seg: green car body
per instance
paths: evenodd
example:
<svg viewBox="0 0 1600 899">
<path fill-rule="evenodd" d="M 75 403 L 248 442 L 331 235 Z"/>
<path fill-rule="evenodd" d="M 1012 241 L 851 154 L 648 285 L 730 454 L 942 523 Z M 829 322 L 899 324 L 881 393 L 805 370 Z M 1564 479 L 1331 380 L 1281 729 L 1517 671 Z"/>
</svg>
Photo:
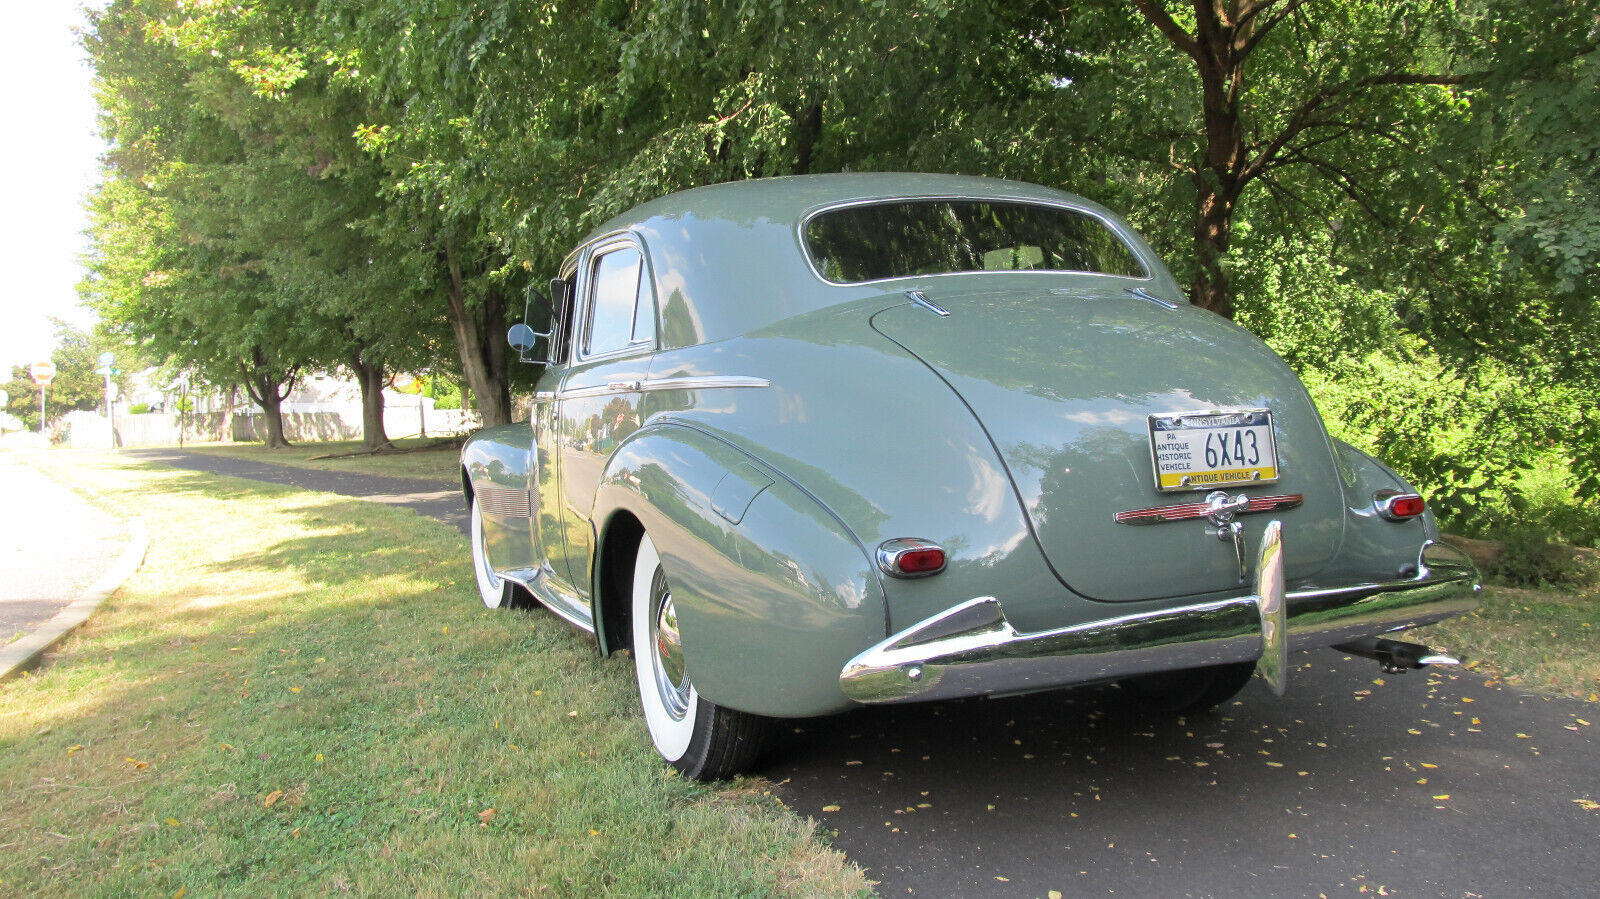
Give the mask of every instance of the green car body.
<svg viewBox="0 0 1600 899">
<path fill-rule="evenodd" d="M 660 653 L 669 673 L 719 708 L 754 716 L 813 717 L 872 703 L 1020 691 L 1198 667 L 1255 663 L 1281 692 L 1281 654 L 1291 648 L 1343 644 L 1470 610 L 1477 573 L 1440 543 L 1429 514 L 1392 515 L 1387 502 L 1415 491 L 1378 462 L 1330 438 L 1297 376 L 1261 342 L 1234 324 L 1192 306 L 1149 246 L 1107 209 L 1035 184 L 951 176 L 875 174 L 765 179 L 689 190 L 644 205 L 603 225 L 568 258 L 557 286 L 557 314 L 530 421 L 478 432 L 462 450 L 463 487 L 475 510 L 475 551 L 488 603 L 519 589 L 596 636 L 603 653 L 634 644 L 634 560 L 647 533 L 670 588 Z M 1034 247 L 960 250 L 1004 270 L 876 274 L 871 246 L 912 259 L 914 239 L 874 230 L 876 205 L 936 219 L 949 203 L 987 225 L 1013 213 L 1074 217 L 1117 257 L 1110 275 L 1039 265 Z M 1275 463 L 1258 482 L 1156 489 L 1156 419 L 1229 437 L 1242 461 L 1246 442 L 1270 441 Z M 880 557 L 907 537 L 942 550 L 943 566 L 931 576 L 902 576 Z M 623 283 L 637 283 L 632 310 L 617 305 Z"/>
</svg>

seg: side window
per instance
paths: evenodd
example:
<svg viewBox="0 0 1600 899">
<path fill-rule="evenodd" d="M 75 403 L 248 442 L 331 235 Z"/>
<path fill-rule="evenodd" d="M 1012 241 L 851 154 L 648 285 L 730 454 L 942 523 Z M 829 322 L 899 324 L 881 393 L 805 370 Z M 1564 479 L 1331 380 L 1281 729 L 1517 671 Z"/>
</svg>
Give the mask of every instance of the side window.
<svg viewBox="0 0 1600 899">
<path fill-rule="evenodd" d="M 631 246 L 622 246 L 597 256 L 591 265 L 589 324 L 583 346 L 584 356 L 602 355 L 624 349 L 635 341 L 635 326 L 643 265 L 639 250 Z"/>
</svg>

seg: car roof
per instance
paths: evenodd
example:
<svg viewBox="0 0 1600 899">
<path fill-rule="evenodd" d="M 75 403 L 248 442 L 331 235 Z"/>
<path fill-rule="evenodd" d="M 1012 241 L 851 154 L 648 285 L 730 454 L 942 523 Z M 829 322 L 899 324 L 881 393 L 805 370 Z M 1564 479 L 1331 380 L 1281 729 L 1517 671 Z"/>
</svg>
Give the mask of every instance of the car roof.
<svg viewBox="0 0 1600 899">
<path fill-rule="evenodd" d="M 693 188 L 647 202 L 607 221 L 585 238 L 584 245 L 625 231 L 642 243 L 660 314 L 658 338 L 664 350 L 748 333 L 786 319 L 900 289 L 892 284 L 837 285 L 824 281 L 811 265 L 801 236 L 801 224 L 809 214 L 821 209 L 860 202 L 914 198 L 960 198 L 1060 204 L 1088 211 L 1114 224 L 1172 293 L 1178 292 L 1152 250 L 1120 219 L 1104 207 L 1069 193 L 1029 183 L 972 176 L 911 173 L 848 173 L 752 179 Z"/>
<path fill-rule="evenodd" d="M 1109 210 L 1079 196 L 1032 183 L 974 176 L 921 173 L 886 172 L 882 173 L 848 173 L 760 178 L 703 186 L 670 194 L 633 208 L 603 223 L 585 238 L 585 242 L 606 233 L 632 228 L 658 217 L 718 218 L 728 220 L 797 223 L 813 210 L 823 207 L 877 199 L 929 197 L 967 197 L 1070 204 L 1109 215 Z"/>
</svg>

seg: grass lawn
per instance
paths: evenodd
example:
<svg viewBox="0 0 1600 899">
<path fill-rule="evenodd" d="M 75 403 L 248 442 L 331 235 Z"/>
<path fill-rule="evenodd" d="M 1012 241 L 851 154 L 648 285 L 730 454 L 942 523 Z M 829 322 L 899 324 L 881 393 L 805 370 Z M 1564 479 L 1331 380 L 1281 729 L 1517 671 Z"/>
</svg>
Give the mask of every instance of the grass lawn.
<svg viewBox="0 0 1600 899">
<path fill-rule="evenodd" d="M 1592 584 L 1575 588 L 1520 588 L 1497 585 L 1486 586 L 1482 595 L 1482 606 L 1478 612 L 1412 632 L 1412 638 L 1429 645 L 1440 647 L 1461 658 L 1467 667 L 1516 685 L 1600 701 L 1600 594 Z"/>
<path fill-rule="evenodd" d="M 0 688 L 0 893 L 26 895 L 354 894 L 384 896 L 524 895 L 861 895 L 871 892 L 861 873 L 820 842 L 812 823 L 787 811 L 754 779 L 709 788 L 671 775 L 648 746 L 626 656 L 602 661 L 582 637 L 548 613 L 487 611 L 478 603 L 462 538 L 449 527 L 383 505 L 135 463 L 119 456 L 40 456 L 39 466 L 98 492 L 109 507 L 142 516 L 153 538 L 144 568 L 39 670 Z"/>
<path fill-rule="evenodd" d="M 260 444 L 201 444 L 187 446 L 187 450 L 288 466 L 355 472 L 365 474 L 412 478 L 459 486 L 458 462 L 459 446 L 447 443 L 439 447 L 440 439 L 411 438 L 394 441 L 395 446 L 402 449 L 431 447 L 425 450 L 396 454 L 367 455 L 333 459 L 313 460 L 317 456 L 355 452 L 361 449 L 360 441 L 341 441 L 297 444 L 285 449 L 269 450 Z"/>
</svg>

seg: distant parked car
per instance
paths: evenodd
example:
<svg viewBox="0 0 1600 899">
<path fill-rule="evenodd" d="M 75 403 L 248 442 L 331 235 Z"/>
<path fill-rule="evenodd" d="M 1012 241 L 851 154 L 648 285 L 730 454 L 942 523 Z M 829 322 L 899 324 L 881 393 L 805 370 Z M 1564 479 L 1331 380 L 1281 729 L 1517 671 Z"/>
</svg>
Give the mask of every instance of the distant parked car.
<svg viewBox="0 0 1600 899">
<path fill-rule="evenodd" d="M 1256 671 L 1281 694 L 1289 649 L 1331 645 L 1398 670 L 1455 660 L 1381 635 L 1470 610 L 1478 576 L 1465 556 L 1444 545 L 1420 495 L 1384 465 L 1329 436 L 1298 378 L 1259 339 L 1190 303 L 1149 246 L 1108 210 L 1069 194 L 1029 184 L 966 177 L 877 174 L 765 179 L 689 190 L 646 204 L 603 225 L 568 256 L 552 286 L 553 321 L 514 326 L 511 343 L 526 355 L 542 344 L 544 361 L 530 421 L 479 432 L 460 457 L 478 586 L 488 606 L 507 606 L 528 595 L 596 637 L 603 654 L 631 648 L 650 736 L 662 756 L 692 778 L 722 778 L 753 763 L 769 719 L 825 715 L 864 705 L 1041 690 L 1114 679 L 1165 708 L 1205 709 L 1232 697 Z"/>
</svg>

